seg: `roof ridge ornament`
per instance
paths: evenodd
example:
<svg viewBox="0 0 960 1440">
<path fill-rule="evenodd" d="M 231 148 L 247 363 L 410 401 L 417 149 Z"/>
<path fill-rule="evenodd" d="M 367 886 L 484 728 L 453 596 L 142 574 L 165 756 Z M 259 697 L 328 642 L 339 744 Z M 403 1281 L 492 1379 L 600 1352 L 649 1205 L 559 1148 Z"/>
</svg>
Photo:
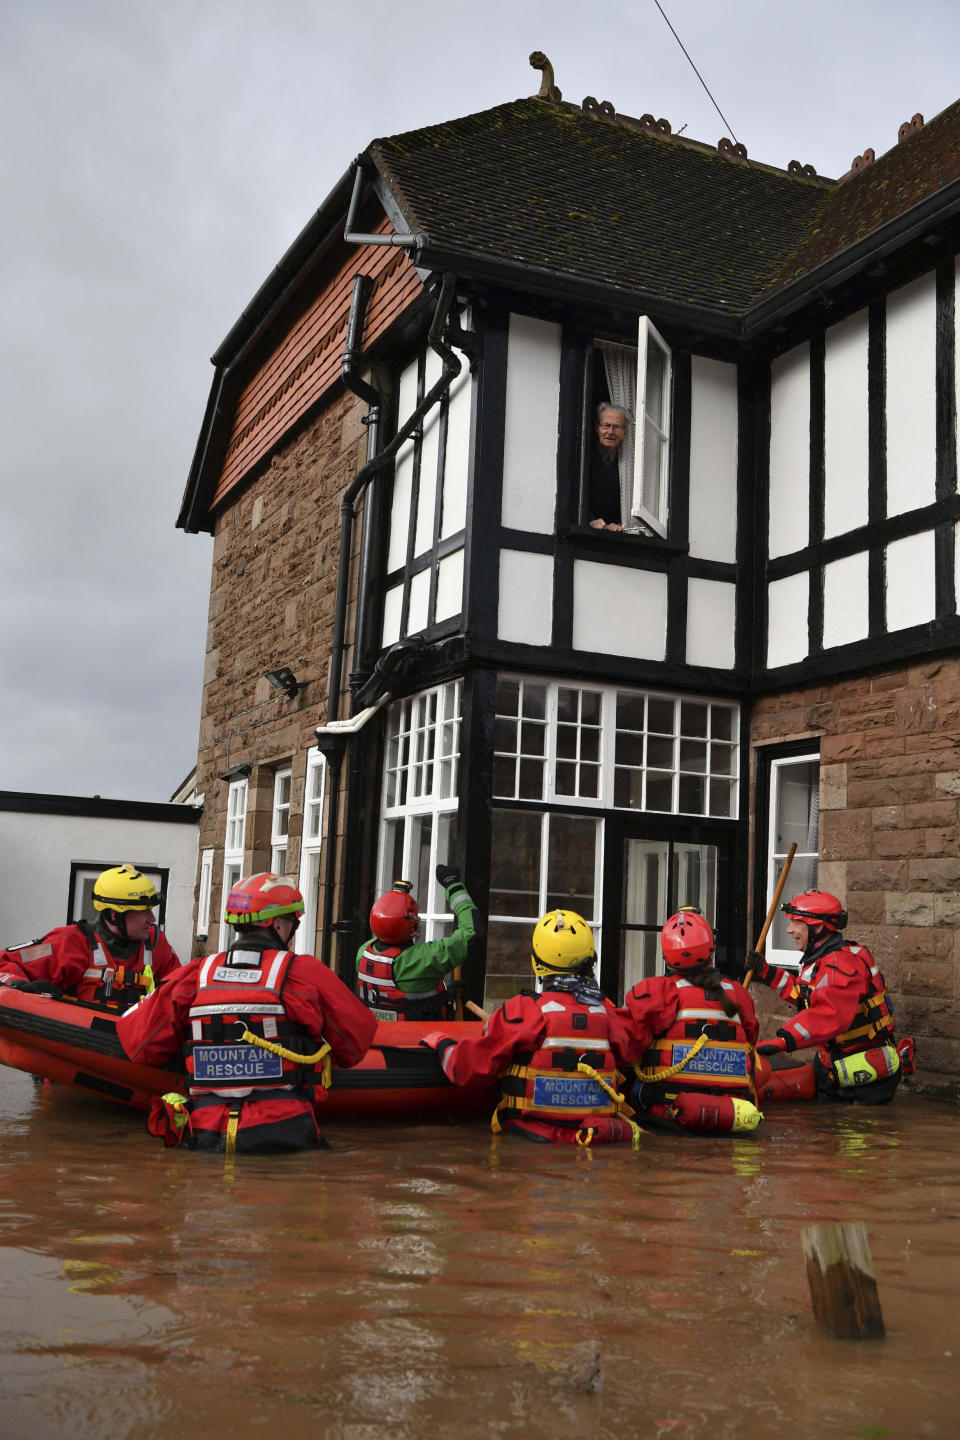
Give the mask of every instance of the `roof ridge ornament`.
<svg viewBox="0 0 960 1440">
<path fill-rule="evenodd" d="M 923 127 L 924 121 L 923 115 L 917 112 L 910 120 L 906 121 L 899 127 L 898 136 L 898 143 L 902 143 L 906 139 L 915 131 Z"/>
<path fill-rule="evenodd" d="M 746 147 L 740 142 L 735 143 L 727 137 L 722 137 L 717 144 L 717 149 L 720 154 L 728 158 L 735 158 L 745 160 L 749 157 Z"/>
<path fill-rule="evenodd" d="M 534 50 L 529 57 L 529 63 L 531 67 L 542 72 L 542 78 L 541 85 L 536 98 L 545 99 L 557 102 L 562 101 L 562 93 L 555 83 L 554 68 L 545 53 L 539 50 Z"/>
<path fill-rule="evenodd" d="M 651 113 L 646 113 L 640 117 L 639 124 L 646 130 L 651 133 L 667 136 L 671 135 L 672 131 L 670 123 L 665 118 L 655 119 Z"/>
<path fill-rule="evenodd" d="M 584 98 L 581 107 L 583 111 L 598 118 L 602 117 L 612 120 L 616 120 L 616 112 L 612 102 L 606 100 L 599 103 L 591 94 Z"/>
<path fill-rule="evenodd" d="M 807 178 L 816 178 L 817 174 L 815 167 L 810 164 L 805 164 L 793 158 L 788 164 L 787 169 L 788 174 L 800 176 Z"/>
<path fill-rule="evenodd" d="M 851 163 L 850 172 L 856 172 L 866 167 L 875 161 L 875 151 L 871 148 L 867 148 L 862 154 L 854 157 Z"/>
</svg>

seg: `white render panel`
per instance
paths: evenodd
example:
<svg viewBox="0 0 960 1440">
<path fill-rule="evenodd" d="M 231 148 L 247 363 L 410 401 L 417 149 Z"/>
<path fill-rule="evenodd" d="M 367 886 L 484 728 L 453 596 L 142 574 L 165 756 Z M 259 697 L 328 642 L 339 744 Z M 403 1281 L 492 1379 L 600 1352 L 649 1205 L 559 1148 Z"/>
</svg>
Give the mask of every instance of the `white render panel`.
<svg viewBox="0 0 960 1440">
<path fill-rule="evenodd" d="M 886 629 L 890 632 L 930 622 L 935 618 L 936 609 L 935 590 L 935 553 L 934 532 L 930 530 L 892 542 L 886 548 Z"/>
<path fill-rule="evenodd" d="M 438 568 L 435 623 L 460 615 L 462 609 L 463 582 L 464 572 L 464 550 L 460 549 L 440 560 Z"/>
<path fill-rule="evenodd" d="M 501 640 L 540 646 L 550 646 L 552 639 L 553 579 L 553 556 L 502 549 L 500 553 L 498 635 Z"/>
<path fill-rule="evenodd" d="M 771 583 L 768 587 L 768 619 L 767 664 L 771 668 L 797 662 L 807 657 L 809 645 L 808 614 L 809 592 L 809 576 L 806 571 Z"/>
<path fill-rule="evenodd" d="M 790 553 L 804 547 L 809 540 L 810 377 L 810 347 L 805 343 L 776 360 L 771 367 L 771 392 L 769 490 L 769 555 L 773 557 Z"/>
<path fill-rule="evenodd" d="M 552 534 L 555 529 L 561 340 L 561 326 L 512 313 L 509 326 L 503 470 L 502 526 L 535 533 Z"/>
<path fill-rule="evenodd" d="M 164 930 L 180 961 L 190 960 L 193 935 L 194 888 L 197 875 L 199 824 L 57 813 L 44 814 L 6 809 L 0 812 L 0 853 L 3 857 L 4 884 L 0 889 L 0 940 L 9 947 L 36 939 L 54 927 L 66 924 L 71 863 L 109 867 L 127 862 L 169 870 Z"/>
<path fill-rule="evenodd" d="M 407 628 L 405 633 L 409 636 L 418 633 L 427 627 L 429 622 L 428 609 L 431 570 L 422 570 L 411 578 Z"/>
<path fill-rule="evenodd" d="M 382 648 L 386 648 L 398 641 L 400 637 L 400 627 L 403 592 L 403 587 L 402 583 L 393 587 L 386 592 L 384 603 L 384 611 L 382 635 Z"/>
<path fill-rule="evenodd" d="M 826 331 L 825 342 L 825 536 L 839 535 L 866 524 L 868 519 L 868 315 L 865 309 Z"/>
<path fill-rule="evenodd" d="M 578 560 L 574 564 L 573 587 L 574 592 L 573 647 L 577 650 L 635 658 L 661 660 L 665 659 L 667 600 L 666 576 L 662 573 Z"/>
<path fill-rule="evenodd" d="M 736 585 L 730 583 L 691 578 L 688 583 L 686 658 L 688 664 L 708 666 L 721 669 L 732 669 L 735 663 Z"/>
<path fill-rule="evenodd" d="M 869 632 L 868 580 L 869 568 L 869 554 L 864 551 L 827 564 L 824 568 L 824 598 L 823 643 L 825 649 L 865 639 Z"/>
<path fill-rule="evenodd" d="M 414 554 L 417 558 L 432 547 L 436 500 L 441 410 L 438 403 L 429 410 L 422 423 L 423 431 Z M 428 392 L 440 377 L 443 364 L 434 349 L 427 348 L 425 362 L 424 395 Z"/>
<path fill-rule="evenodd" d="M 469 462 L 472 395 L 472 381 L 468 364 L 464 359 L 463 368 L 451 387 L 448 408 L 442 513 L 440 531 L 441 539 L 450 536 L 465 527 Z"/>
<path fill-rule="evenodd" d="M 736 542 L 738 437 L 738 394 L 736 365 L 693 356 L 691 367 L 691 423 L 690 446 L 689 531 L 690 554 L 698 558 L 736 562 Z"/>
<path fill-rule="evenodd" d="M 405 566 L 410 517 L 414 452 L 414 443 L 412 438 L 400 448 L 396 461 L 391 511 L 390 534 L 387 562 L 388 573 Z M 416 406 L 418 365 L 416 359 L 403 370 L 400 378 L 398 408 L 398 424 L 402 424 L 412 413 Z"/>
<path fill-rule="evenodd" d="M 932 272 L 887 297 L 886 347 L 887 507 L 887 515 L 897 515 L 935 502 L 936 394 L 936 278 Z"/>
</svg>

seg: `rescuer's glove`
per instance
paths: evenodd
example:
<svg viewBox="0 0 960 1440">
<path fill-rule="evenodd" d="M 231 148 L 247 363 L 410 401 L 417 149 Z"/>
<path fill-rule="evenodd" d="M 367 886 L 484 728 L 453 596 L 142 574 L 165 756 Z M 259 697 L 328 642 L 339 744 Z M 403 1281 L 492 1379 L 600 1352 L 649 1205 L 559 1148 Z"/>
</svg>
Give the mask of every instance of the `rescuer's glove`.
<svg viewBox="0 0 960 1440">
<path fill-rule="evenodd" d="M 438 863 L 435 873 L 437 881 L 446 889 L 452 885 L 460 882 L 461 878 L 459 872 L 454 868 L 446 866 Z"/>
<path fill-rule="evenodd" d="M 24 992 L 47 996 L 56 999 L 62 999 L 62 991 L 51 982 L 43 980 L 34 980 L 30 981 L 14 977 L 0 976 L 0 982 L 9 988 L 19 990 Z"/>
</svg>

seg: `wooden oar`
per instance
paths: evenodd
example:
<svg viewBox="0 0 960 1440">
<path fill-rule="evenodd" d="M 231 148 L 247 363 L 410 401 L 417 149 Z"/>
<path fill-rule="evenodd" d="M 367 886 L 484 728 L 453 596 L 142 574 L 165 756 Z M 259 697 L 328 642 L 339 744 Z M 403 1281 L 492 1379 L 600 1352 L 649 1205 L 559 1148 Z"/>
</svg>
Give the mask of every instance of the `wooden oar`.
<svg viewBox="0 0 960 1440">
<path fill-rule="evenodd" d="M 775 916 L 777 908 L 798 846 L 794 841 L 789 848 L 784 867 L 781 873 L 759 937 L 753 950 L 757 953 L 762 952 L 768 932 Z M 747 970 L 743 983 L 745 988 L 749 988 L 754 974 L 754 965 Z"/>
<path fill-rule="evenodd" d="M 490 1018 L 489 1014 L 474 1002 L 468 999 L 465 1004 L 465 1008 L 485 1022 Z"/>
</svg>

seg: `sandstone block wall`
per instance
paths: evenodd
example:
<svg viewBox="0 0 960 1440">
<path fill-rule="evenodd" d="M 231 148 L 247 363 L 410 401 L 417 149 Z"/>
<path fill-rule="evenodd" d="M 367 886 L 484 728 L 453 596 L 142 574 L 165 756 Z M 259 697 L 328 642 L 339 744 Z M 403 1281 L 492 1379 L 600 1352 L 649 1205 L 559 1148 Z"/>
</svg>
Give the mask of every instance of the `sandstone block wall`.
<svg viewBox="0 0 960 1440">
<path fill-rule="evenodd" d="M 820 746 L 820 887 L 839 895 L 850 913 L 848 936 L 867 945 L 885 974 L 901 1034 L 914 1034 L 918 1049 L 918 1086 L 960 1098 L 960 726 L 960 664 L 955 658 L 897 667 L 874 675 L 797 689 L 756 701 L 752 713 L 751 742 L 754 747 L 817 736 Z"/>
<path fill-rule="evenodd" d="M 200 846 L 216 848 L 211 915 L 213 937 L 221 912 L 227 785 L 219 778 L 228 768 L 242 762 L 251 763 L 244 867 L 247 872 L 269 867 L 274 774 L 292 762 L 288 872 L 296 877 L 299 868 L 306 752 L 315 742 L 314 730 L 325 718 L 334 611 L 342 493 L 366 460 L 365 406 L 352 394 L 343 393 L 272 459 L 265 471 L 222 511 L 216 522 L 199 740 L 197 787 L 205 796 Z M 263 672 L 282 665 L 291 667 L 302 689 L 292 701 L 270 688 Z M 352 580 L 354 584 L 360 542 L 362 506 L 353 529 Z M 348 645 L 342 675 L 349 677 L 351 657 Z M 317 914 L 322 917 L 324 898 L 321 894 Z"/>
</svg>

